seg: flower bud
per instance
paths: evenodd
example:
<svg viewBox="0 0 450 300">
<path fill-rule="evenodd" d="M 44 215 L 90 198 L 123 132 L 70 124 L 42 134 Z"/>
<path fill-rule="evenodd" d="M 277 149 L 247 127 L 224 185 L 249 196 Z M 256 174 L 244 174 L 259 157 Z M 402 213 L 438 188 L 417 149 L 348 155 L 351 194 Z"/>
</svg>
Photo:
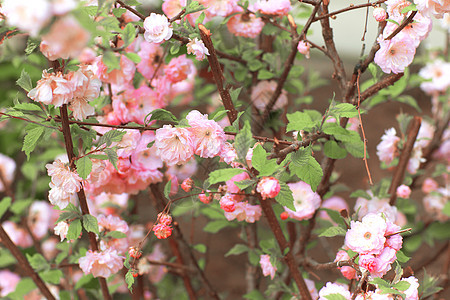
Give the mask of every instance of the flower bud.
<svg viewBox="0 0 450 300">
<path fill-rule="evenodd" d="M 386 11 L 381 7 L 375 7 L 373 11 L 373 17 L 377 20 L 375 21 L 381 22 L 385 21 L 387 17 Z"/>
</svg>

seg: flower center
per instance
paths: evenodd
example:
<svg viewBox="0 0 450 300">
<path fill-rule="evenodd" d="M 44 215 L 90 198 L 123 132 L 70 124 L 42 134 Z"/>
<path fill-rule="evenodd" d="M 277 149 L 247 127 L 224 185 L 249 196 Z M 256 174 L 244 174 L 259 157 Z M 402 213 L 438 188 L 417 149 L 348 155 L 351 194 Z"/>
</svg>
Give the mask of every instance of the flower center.
<svg viewBox="0 0 450 300">
<path fill-rule="evenodd" d="M 365 240 L 366 239 L 370 239 L 371 237 L 371 233 L 370 232 L 366 232 L 364 235 Z"/>
</svg>

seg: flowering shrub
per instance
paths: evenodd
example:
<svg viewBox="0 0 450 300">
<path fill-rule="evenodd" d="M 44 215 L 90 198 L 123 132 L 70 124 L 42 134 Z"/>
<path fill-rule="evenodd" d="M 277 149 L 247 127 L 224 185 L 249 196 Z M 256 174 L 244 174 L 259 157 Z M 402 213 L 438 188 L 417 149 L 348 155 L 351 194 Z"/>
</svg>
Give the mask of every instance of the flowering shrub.
<svg viewBox="0 0 450 300">
<path fill-rule="evenodd" d="M 444 49 L 425 49 L 424 44 L 434 26 L 450 32 L 450 2 L 443 0 L 389 0 L 342 5 L 331 11 L 329 0 L 249 0 L 167 0 L 143 4 L 135 0 L 98 1 L 2 0 L 0 58 L 4 69 L 0 113 L 0 297 L 15 299 L 66 298 L 213 299 L 403 299 L 448 298 L 448 241 L 450 229 L 449 177 L 450 148 L 449 105 L 450 69 L 448 43 Z M 362 45 L 362 53 L 350 76 L 335 45 L 332 21 L 353 10 L 377 21 L 377 37 L 369 51 Z M 380 138 L 363 124 L 376 112 L 372 108 L 389 104 L 398 114 L 395 125 L 383 119 Z M 329 79 L 310 66 L 326 59 L 334 73 Z M 311 39 L 312 23 L 320 24 L 324 42 Z M 356 164 L 361 166 L 356 179 L 346 180 L 346 172 Z M 322 91 L 322 97 L 316 93 L 328 80 L 337 82 Z M 235 279 L 234 286 L 225 286 L 227 277 Z M 439 261 L 440 272 L 429 264 Z"/>
</svg>

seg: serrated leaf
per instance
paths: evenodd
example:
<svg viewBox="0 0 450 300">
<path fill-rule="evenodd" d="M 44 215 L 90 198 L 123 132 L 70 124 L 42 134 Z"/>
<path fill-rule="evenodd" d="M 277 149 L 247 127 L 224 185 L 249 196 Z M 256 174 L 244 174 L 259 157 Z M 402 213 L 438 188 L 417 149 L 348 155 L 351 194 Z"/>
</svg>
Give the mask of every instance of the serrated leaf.
<svg viewBox="0 0 450 300">
<path fill-rule="evenodd" d="M 313 120 L 312 120 L 310 115 L 308 113 L 302 112 L 297 111 L 297 112 L 290 114 L 286 115 L 289 122 L 286 128 L 286 132 L 293 131 L 298 131 L 307 129 L 311 128 L 314 124 Z"/>
<path fill-rule="evenodd" d="M 42 111 L 41 107 L 35 104 L 31 103 L 16 103 L 13 108 L 17 110 L 34 111 Z"/>
<path fill-rule="evenodd" d="M 238 133 L 235 138 L 234 146 L 237 153 L 238 158 L 241 160 L 245 161 L 247 153 L 250 147 L 252 147 L 254 144 L 253 136 L 252 136 L 250 124 L 248 121 L 245 121 L 243 128 Z"/>
<path fill-rule="evenodd" d="M 349 103 L 339 103 L 330 109 L 329 113 L 331 114 L 329 115 L 335 115 L 341 117 L 345 117 L 350 118 L 358 116 L 358 112 L 355 106 Z"/>
<path fill-rule="evenodd" d="M 315 192 L 322 178 L 323 174 L 322 169 L 320 165 L 315 159 L 315 158 L 311 156 L 309 149 L 300 149 L 292 155 L 293 166 L 289 169 L 303 181 L 307 183 L 311 186 L 311 189 Z"/>
<path fill-rule="evenodd" d="M 220 182 L 225 182 L 229 180 L 233 177 L 244 172 L 246 170 L 242 169 L 228 168 L 226 169 L 222 169 L 216 170 L 210 173 L 208 180 L 209 184 L 214 184 Z"/>
<path fill-rule="evenodd" d="M 54 270 L 49 270 L 41 272 L 39 272 L 39 275 L 45 282 L 56 285 L 59 284 L 61 279 L 63 275 L 62 271 L 58 269 Z"/>
<path fill-rule="evenodd" d="M 152 121 L 157 120 L 163 121 L 178 122 L 178 119 L 170 112 L 164 109 L 155 109 L 146 116 L 144 120 L 146 125 Z M 146 119 L 150 116 L 151 116 L 149 120 Z"/>
<path fill-rule="evenodd" d="M 18 85 L 26 91 L 28 92 L 33 88 L 32 85 L 31 79 L 28 73 L 23 69 L 22 68 L 21 74 L 19 78 L 16 82 L 17 86 Z"/>
<path fill-rule="evenodd" d="M 369 282 L 376 285 L 379 287 L 388 287 L 389 289 L 389 283 L 384 280 L 380 278 L 374 277 L 376 278 L 374 278 Z"/>
<path fill-rule="evenodd" d="M 346 230 L 341 227 L 337 226 L 333 226 L 328 228 L 323 232 L 319 235 L 319 237 L 323 237 L 321 236 L 328 237 L 341 236 L 345 236 L 346 234 Z"/>
<path fill-rule="evenodd" d="M 62 211 L 64 212 L 60 213 L 59 217 L 55 223 L 56 224 L 62 221 L 64 221 L 74 219 L 80 217 L 80 214 L 72 211 Z"/>
<path fill-rule="evenodd" d="M 111 131 L 107 131 L 104 135 L 99 138 L 98 146 L 105 144 L 108 148 L 112 143 L 113 142 L 120 142 L 125 134 L 126 134 L 126 131 L 120 130 L 109 130 Z"/>
<path fill-rule="evenodd" d="M 125 281 L 130 292 L 132 292 L 133 289 L 132 286 L 134 284 L 135 278 L 134 278 L 132 273 L 129 269 L 125 276 Z"/>
<path fill-rule="evenodd" d="M 164 188 L 164 194 L 166 198 L 169 198 L 169 193 L 170 195 L 172 182 L 170 179 L 166 184 Z"/>
<path fill-rule="evenodd" d="M 294 211 L 296 211 L 296 209 L 294 205 L 294 200 L 292 191 L 286 183 L 280 181 L 280 190 L 278 194 L 275 198 L 275 199 L 279 204 L 288 208 Z"/>
<path fill-rule="evenodd" d="M 252 185 L 255 183 L 255 180 L 247 179 L 245 180 L 243 180 L 238 182 L 234 182 L 235 185 L 241 190 L 243 190 Z"/>
<path fill-rule="evenodd" d="M 404 291 L 408 289 L 411 285 L 410 283 L 404 280 L 400 281 L 393 285 L 393 287 L 401 291 Z"/>
<path fill-rule="evenodd" d="M 84 215 L 82 216 L 83 226 L 87 232 L 92 232 L 98 234 L 99 234 L 99 230 L 97 218 L 92 215 L 88 214 Z"/>
<path fill-rule="evenodd" d="M 92 162 L 88 156 L 85 156 L 80 158 L 75 161 L 77 172 L 82 179 L 87 179 L 87 178 L 92 170 Z"/>
<path fill-rule="evenodd" d="M 41 254 L 37 253 L 36 253 L 33 255 L 26 253 L 27 260 L 28 260 L 32 268 L 36 271 L 46 270 L 50 268 L 50 266 L 46 259 Z"/>
<path fill-rule="evenodd" d="M 408 262 L 411 258 L 407 256 L 402 252 L 404 251 L 398 250 L 396 254 L 397 259 L 400 263 L 404 263 Z"/>
<path fill-rule="evenodd" d="M 267 155 L 268 155 L 265 149 L 259 144 L 258 144 L 253 151 L 252 161 L 252 165 L 255 169 L 259 171 L 259 176 L 269 176 L 276 172 L 278 168 L 278 164 L 277 164 L 275 159 L 269 160 L 267 160 Z"/>
<path fill-rule="evenodd" d="M 71 240 L 78 239 L 82 231 L 81 219 L 74 219 L 69 225 L 68 231 L 66 236 L 67 240 Z"/>
<path fill-rule="evenodd" d="M 115 168 L 117 171 L 117 166 L 118 156 L 116 151 L 112 149 L 108 148 L 104 150 L 110 162 Z"/>
<path fill-rule="evenodd" d="M 230 92 L 229 90 L 230 96 L 233 102 L 236 102 L 237 101 L 239 96 L 242 89 L 242 87 L 239 88 L 230 90 Z"/>
<path fill-rule="evenodd" d="M 0 203 L 0 219 L 3 215 L 8 209 L 11 205 L 12 200 L 11 197 L 4 197 Z"/>
<path fill-rule="evenodd" d="M 331 209 L 326 208 L 322 208 L 320 209 L 326 211 L 328 215 L 331 219 L 331 220 L 337 224 L 344 226 L 345 226 L 345 222 L 343 218 L 338 211 Z"/>
<path fill-rule="evenodd" d="M 237 244 L 235 245 L 223 256 L 227 257 L 231 255 L 238 255 L 247 252 L 249 248 L 248 247 L 247 245 L 241 244 Z"/>
<path fill-rule="evenodd" d="M 134 41 L 136 34 L 136 30 L 133 24 L 129 23 L 128 23 L 124 29 L 123 28 L 122 37 L 124 43 L 123 47 L 127 47 L 129 45 Z"/>
<path fill-rule="evenodd" d="M 339 146 L 335 141 L 331 140 L 329 140 L 324 144 L 324 148 L 323 149 L 326 156 L 333 159 L 342 159 L 346 157 L 347 155 L 347 151 Z"/>
<path fill-rule="evenodd" d="M 27 157 L 28 161 L 30 157 L 30 153 L 33 152 L 38 142 L 44 131 L 44 127 L 40 126 L 36 126 L 28 130 L 26 135 L 24 139 L 24 142 L 22 147 L 22 151 L 24 151 Z"/>
</svg>

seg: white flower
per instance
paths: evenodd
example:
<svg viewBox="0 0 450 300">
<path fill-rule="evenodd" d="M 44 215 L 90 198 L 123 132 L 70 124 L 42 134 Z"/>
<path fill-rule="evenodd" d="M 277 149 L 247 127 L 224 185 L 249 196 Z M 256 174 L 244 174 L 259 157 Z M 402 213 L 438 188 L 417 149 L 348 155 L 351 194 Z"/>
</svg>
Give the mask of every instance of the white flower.
<svg viewBox="0 0 450 300">
<path fill-rule="evenodd" d="M 190 41 L 187 45 L 187 53 L 189 54 L 193 54 L 195 55 L 197 60 L 201 61 L 202 60 L 207 56 L 205 55 L 209 55 L 209 51 L 205 46 L 203 42 L 203 41 L 197 39 L 199 38 L 194 38 L 194 40 L 190 40 Z"/>
<path fill-rule="evenodd" d="M 153 13 L 144 20 L 144 28 L 145 30 L 144 37 L 146 41 L 156 43 L 160 43 L 171 38 L 173 31 L 169 22 L 166 16 Z"/>
<path fill-rule="evenodd" d="M 54 228 L 54 231 L 55 235 L 59 235 L 61 240 L 61 242 L 66 238 L 69 227 L 68 223 L 64 221 L 62 221 L 58 223 L 57 224 Z"/>
</svg>

